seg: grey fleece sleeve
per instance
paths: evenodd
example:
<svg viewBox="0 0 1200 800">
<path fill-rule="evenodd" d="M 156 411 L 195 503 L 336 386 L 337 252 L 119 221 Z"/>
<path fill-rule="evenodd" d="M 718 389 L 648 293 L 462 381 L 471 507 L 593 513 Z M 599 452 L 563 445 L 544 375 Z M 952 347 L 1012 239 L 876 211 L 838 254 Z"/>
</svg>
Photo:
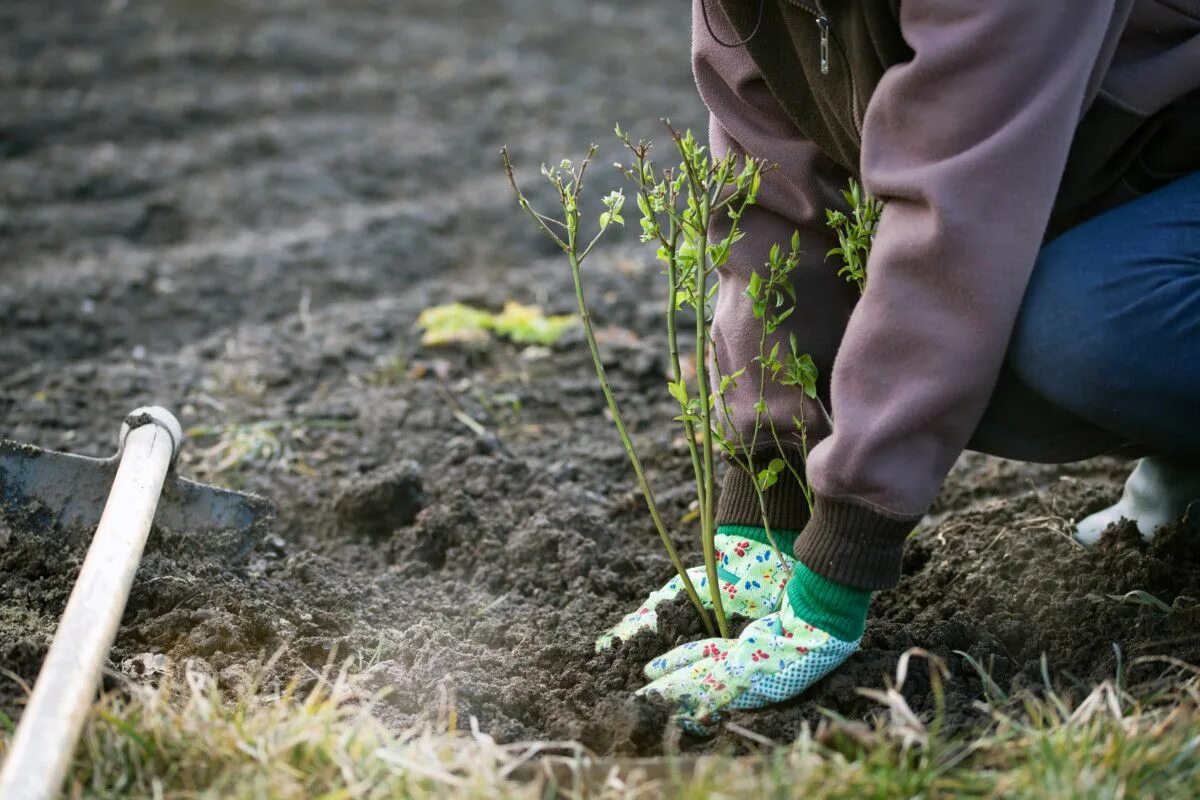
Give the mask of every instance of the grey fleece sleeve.
<svg viewBox="0 0 1200 800">
<path fill-rule="evenodd" d="M 851 317 L 835 363 L 832 387 L 833 434 L 812 451 L 808 471 L 818 496 L 818 511 L 796 550 L 811 568 L 834 579 L 874 589 L 892 583 L 898 575 L 899 539 L 927 507 L 979 421 L 996 381 L 1019 307 L 1041 243 L 1089 86 L 1104 67 L 1101 51 L 1114 16 L 1113 0 L 1071 3 L 1018 0 L 984 3 L 973 0 L 906 0 L 901 6 L 901 28 L 916 57 L 884 74 L 865 113 L 862 158 L 864 186 L 886 204 L 868 266 L 867 290 Z M 891 570 L 858 568 L 867 548 L 894 549 L 897 563 Z"/>
</svg>

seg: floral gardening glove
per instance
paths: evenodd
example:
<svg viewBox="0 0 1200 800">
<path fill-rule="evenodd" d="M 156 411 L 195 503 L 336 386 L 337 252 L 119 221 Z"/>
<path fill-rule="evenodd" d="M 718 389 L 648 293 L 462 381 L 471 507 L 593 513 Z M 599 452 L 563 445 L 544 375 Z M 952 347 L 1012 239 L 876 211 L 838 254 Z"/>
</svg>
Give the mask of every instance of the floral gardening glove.
<svg viewBox="0 0 1200 800">
<path fill-rule="evenodd" d="M 871 595 L 870 591 L 857 589 L 830 581 L 797 562 L 781 610 L 749 625 L 738 639 L 707 639 L 682 645 L 646 665 L 645 674 L 653 682 L 639 691 L 638 695 L 657 695 L 677 705 L 680 726 L 695 733 L 707 734 L 724 709 L 755 709 L 797 696 L 845 662 L 859 647 Z"/>
<path fill-rule="evenodd" d="M 727 616 L 740 615 L 754 620 L 778 610 L 790 572 L 796 562 L 791 556 L 796 532 L 772 531 L 779 553 L 772 546 L 763 528 L 747 526 L 720 526 L 714 538 L 723 595 L 722 606 Z M 627 640 L 642 630 L 656 630 L 657 621 L 656 606 L 677 596 L 683 591 L 681 578 L 677 575 L 662 588 L 652 593 L 641 606 L 599 637 L 596 643 L 597 651 L 610 647 L 615 639 Z M 710 609 L 711 601 L 705 567 L 689 568 L 688 573 L 704 606 Z"/>
</svg>

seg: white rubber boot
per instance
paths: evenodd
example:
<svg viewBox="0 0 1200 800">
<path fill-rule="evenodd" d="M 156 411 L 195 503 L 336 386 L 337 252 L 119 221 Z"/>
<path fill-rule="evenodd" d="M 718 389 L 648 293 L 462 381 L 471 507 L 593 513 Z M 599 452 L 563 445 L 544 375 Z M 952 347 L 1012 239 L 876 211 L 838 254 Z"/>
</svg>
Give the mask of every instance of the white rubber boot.
<svg viewBox="0 0 1200 800">
<path fill-rule="evenodd" d="M 1127 480 L 1120 500 L 1112 506 L 1090 515 L 1077 525 L 1075 539 L 1085 545 L 1093 545 L 1108 527 L 1123 518 L 1135 522 L 1142 537 L 1149 542 L 1159 527 L 1183 517 L 1191 504 L 1200 501 L 1200 463 L 1193 461 L 1184 462 L 1158 458 L 1143 458 Z"/>
</svg>

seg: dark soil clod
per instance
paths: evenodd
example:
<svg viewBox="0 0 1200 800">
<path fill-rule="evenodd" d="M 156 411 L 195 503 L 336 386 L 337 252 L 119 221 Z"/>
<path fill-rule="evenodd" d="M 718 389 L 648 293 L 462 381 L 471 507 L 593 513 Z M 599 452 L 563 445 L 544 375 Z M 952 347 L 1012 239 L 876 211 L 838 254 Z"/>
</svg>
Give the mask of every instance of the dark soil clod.
<svg viewBox="0 0 1200 800">
<path fill-rule="evenodd" d="M 377 538 L 389 537 L 392 532 L 411 523 L 424 505 L 423 476 L 420 464 L 408 459 L 373 470 L 365 475 L 352 477 L 333 502 L 333 513 L 342 529 Z"/>
</svg>

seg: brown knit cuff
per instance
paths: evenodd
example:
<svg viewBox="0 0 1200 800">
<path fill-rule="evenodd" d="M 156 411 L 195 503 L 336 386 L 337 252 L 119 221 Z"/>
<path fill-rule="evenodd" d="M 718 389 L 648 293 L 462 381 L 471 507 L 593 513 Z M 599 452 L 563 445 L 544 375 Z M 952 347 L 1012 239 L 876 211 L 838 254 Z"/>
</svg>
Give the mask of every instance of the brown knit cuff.
<svg viewBox="0 0 1200 800">
<path fill-rule="evenodd" d="M 739 466 L 730 462 L 723 482 L 716 515 L 716 525 L 743 525 L 761 527 L 763 522 L 753 479 Z M 785 470 L 774 485 L 764 491 L 763 497 L 768 519 L 772 530 L 801 532 L 809 520 L 808 502 L 790 470 Z M 772 459 L 781 457 L 780 451 L 773 449 L 761 451 L 752 461 L 756 471 L 764 468 Z M 802 456 L 798 451 L 788 450 L 782 455 L 803 478 L 805 474 Z"/>
<path fill-rule="evenodd" d="M 814 499 L 814 515 L 796 542 L 793 555 L 813 571 L 831 580 L 861 589 L 879 590 L 893 587 L 900 579 L 903 544 L 921 518 L 892 518 L 860 504 L 826 498 L 818 495 Z"/>
</svg>

